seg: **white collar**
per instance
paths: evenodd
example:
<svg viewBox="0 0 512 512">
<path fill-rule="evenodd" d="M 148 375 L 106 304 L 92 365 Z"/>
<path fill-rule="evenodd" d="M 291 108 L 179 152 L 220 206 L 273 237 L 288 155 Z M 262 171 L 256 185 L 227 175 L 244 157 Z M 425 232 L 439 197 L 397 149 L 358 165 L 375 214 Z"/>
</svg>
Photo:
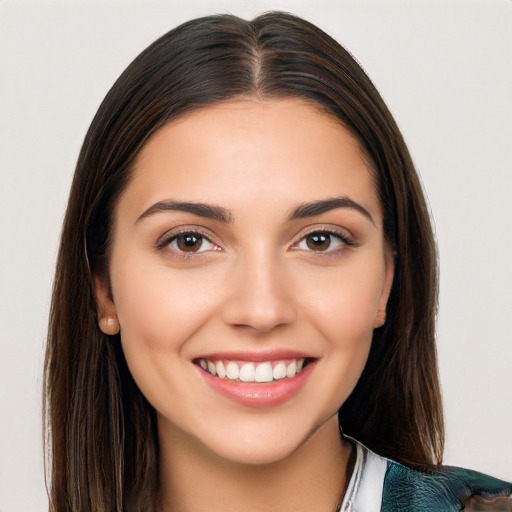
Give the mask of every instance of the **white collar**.
<svg viewBox="0 0 512 512">
<path fill-rule="evenodd" d="M 379 512 L 381 509 L 384 479 L 388 466 L 388 459 L 379 456 L 357 441 L 349 437 L 345 436 L 356 448 L 356 459 L 352 473 L 344 498 L 338 511 L 341 512 Z"/>
</svg>

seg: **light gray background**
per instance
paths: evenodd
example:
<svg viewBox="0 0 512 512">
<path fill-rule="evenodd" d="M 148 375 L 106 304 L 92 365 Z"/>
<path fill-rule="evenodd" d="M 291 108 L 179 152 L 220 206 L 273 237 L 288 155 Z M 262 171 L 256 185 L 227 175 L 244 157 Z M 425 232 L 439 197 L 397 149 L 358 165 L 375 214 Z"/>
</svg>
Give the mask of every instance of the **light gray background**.
<svg viewBox="0 0 512 512">
<path fill-rule="evenodd" d="M 446 463 L 471 467 L 512 481 L 512 449 L 509 442 L 512 423 L 512 342 L 509 325 L 512 320 L 512 148 L 512 2 L 508 0 L 377 0 L 241 1 L 234 0 L 142 1 L 40 1 L 0 0 L 0 226 L 1 240 L 0 263 L 0 511 L 42 511 L 46 509 L 41 448 L 40 390 L 44 338 L 52 275 L 60 227 L 73 169 L 83 136 L 104 94 L 127 64 L 154 39 L 185 19 L 216 12 L 231 12 L 248 18 L 269 9 L 283 9 L 302 15 L 329 32 L 355 54 L 381 91 L 405 136 L 423 180 L 433 212 L 441 256 L 441 296 L 439 320 L 439 356 L 447 425 Z"/>
</svg>

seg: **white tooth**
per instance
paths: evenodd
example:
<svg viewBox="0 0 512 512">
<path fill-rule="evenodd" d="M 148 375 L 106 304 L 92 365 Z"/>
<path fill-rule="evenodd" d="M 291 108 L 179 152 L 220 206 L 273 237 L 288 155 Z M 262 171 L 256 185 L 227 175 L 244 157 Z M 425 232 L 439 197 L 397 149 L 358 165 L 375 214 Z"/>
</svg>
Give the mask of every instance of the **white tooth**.
<svg viewBox="0 0 512 512">
<path fill-rule="evenodd" d="M 238 365 L 234 362 L 230 361 L 227 365 L 226 370 L 226 374 L 227 378 L 231 380 L 235 380 L 238 379 L 239 374 L 239 370 Z"/>
<path fill-rule="evenodd" d="M 255 382 L 271 382 L 273 379 L 273 373 L 271 364 L 267 362 L 260 364 L 256 366 L 255 373 Z"/>
<path fill-rule="evenodd" d="M 242 365 L 239 372 L 239 379 L 244 382 L 254 382 L 255 378 L 255 368 L 253 363 L 247 363 Z"/>
<path fill-rule="evenodd" d="M 215 376 L 216 375 L 216 371 L 215 364 L 211 361 L 207 361 L 207 365 L 209 373 L 210 373 Z"/>
<path fill-rule="evenodd" d="M 205 360 L 204 359 L 200 359 L 199 361 L 199 365 L 205 370 L 207 370 L 207 364 Z"/>
<path fill-rule="evenodd" d="M 297 365 L 296 372 L 299 373 L 302 371 L 303 367 L 305 361 L 304 358 L 297 360 Z"/>
<path fill-rule="evenodd" d="M 276 365 L 273 369 L 273 378 L 274 380 L 278 380 L 284 378 L 287 374 L 287 370 L 286 366 L 284 362 L 280 362 L 276 364 Z"/>
<path fill-rule="evenodd" d="M 289 363 L 287 367 L 286 374 L 288 378 L 292 378 L 296 373 L 297 366 L 295 361 L 293 361 Z"/>
<path fill-rule="evenodd" d="M 222 361 L 218 361 L 216 364 L 216 372 L 218 377 L 222 378 L 222 379 L 226 377 L 226 371 L 224 365 Z"/>
</svg>

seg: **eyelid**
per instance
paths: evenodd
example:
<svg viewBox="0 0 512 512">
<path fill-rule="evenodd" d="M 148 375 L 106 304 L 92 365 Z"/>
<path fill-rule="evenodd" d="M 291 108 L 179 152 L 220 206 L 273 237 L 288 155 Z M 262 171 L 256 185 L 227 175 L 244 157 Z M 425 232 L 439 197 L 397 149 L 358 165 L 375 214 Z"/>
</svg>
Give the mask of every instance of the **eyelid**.
<svg viewBox="0 0 512 512">
<path fill-rule="evenodd" d="M 199 235 L 207 240 L 211 243 L 217 248 L 220 249 L 220 244 L 214 239 L 216 238 L 211 231 L 199 226 L 189 225 L 183 225 L 171 229 L 158 238 L 154 246 L 158 249 L 162 249 L 169 245 L 172 240 L 173 239 L 182 234 L 195 234 Z M 201 254 L 199 253 L 190 253 L 193 254 Z"/>
<path fill-rule="evenodd" d="M 306 229 L 302 231 L 295 237 L 295 241 L 291 244 L 291 249 L 298 250 L 298 244 L 303 241 L 306 237 L 316 233 L 323 233 L 335 236 L 339 238 L 346 247 L 356 247 L 361 245 L 355 241 L 352 233 L 346 228 L 330 224 L 322 224 L 307 227 Z M 338 251 L 341 249 L 333 249 L 335 250 L 318 251 L 317 254 L 326 254 Z"/>
<path fill-rule="evenodd" d="M 329 224 L 321 224 L 307 227 L 296 236 L 290 247 L 293 250 L 300 250 L 297 246 L 303 239 L 312 234 L 317 233 L 324 233 L 332 235 L 339 238 L 345 247 L 356 247 L 361 245 L 355 241 L 352 232 L 345 227 Z M 191 233 L 199 235 L 207 240 L 215 246 L 214 250 L 222 250 L 221 244 L 217 241 L 217 237 L 208 229 L 201 226 L 193 225 L 181 225 L 169 230 L 159 237 L 155 244 L 156 249 L 161 250 L 168 246 L 172 240 L 181 234 Z M 185 253 L 178 252 L 173 250 L 174 254 L 184 257 L 198 256 L 208 251 Z M 341 248 L 322 251 L 318 251 L 319 255 L 324 254 L 333 253 L 342 249 Z"/>
</svg>

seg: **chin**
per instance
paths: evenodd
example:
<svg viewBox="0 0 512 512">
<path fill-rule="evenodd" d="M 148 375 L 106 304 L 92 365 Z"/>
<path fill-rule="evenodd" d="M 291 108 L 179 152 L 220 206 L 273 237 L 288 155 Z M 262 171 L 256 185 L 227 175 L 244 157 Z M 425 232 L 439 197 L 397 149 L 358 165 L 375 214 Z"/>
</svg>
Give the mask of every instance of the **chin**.
<svg viewBox="0 0 512 512">
<path fill-rule="evenodd" d="M 297 453 L 319 428 L 313 425 L 296 426 L 298 423 L 285 425 L 281 424 L 273 425 L 261 421 L 256 428 L 244 428 L 240 426 L 235 430 L 224 429 L 216 436 L 203 440 L 204 444 L 219 457 L 234 463 L 246 465 L 264 465 L 275 464 L 285 460 Z"/>
<path fill-rule="evenodd" d="M 218 456 L 233 463 L 243 465 L 252 465 L 256 466 L 276 464 L 286 459 L 296 452 L 302 443 L 288 443 L 284 444 L 270 441 L 267 438 L 264 443 L 254 442 L 245 443 L 241 442 L 236 445 L 224 446 L 219 446 L 214 450 Z"/>
</svg>

